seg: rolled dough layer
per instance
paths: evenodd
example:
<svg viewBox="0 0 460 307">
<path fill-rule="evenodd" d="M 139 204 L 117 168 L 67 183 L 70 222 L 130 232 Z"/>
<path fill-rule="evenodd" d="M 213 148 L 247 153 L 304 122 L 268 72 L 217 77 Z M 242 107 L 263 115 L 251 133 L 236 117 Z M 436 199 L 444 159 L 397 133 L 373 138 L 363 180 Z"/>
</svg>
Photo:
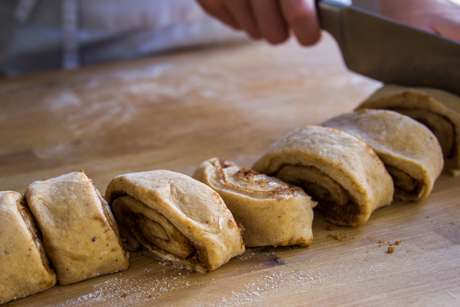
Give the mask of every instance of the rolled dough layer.
<svg viewBox="0 0 460 307">
<path fill-rule="evenodd" d="M 286 182 L 302 187 L 308 195 L 318 202 L 318 207 L 329 221 L 337 225 L 356 226 L 364 224 L 369 218 L 372 212 L 378 208 L 391 204 L 394 190 L 392 179 L 386 170 L 382 162 L 371 148 L 358 138 L 336 129 L 318 126 L 304 126 L 287 135 L 270 146 L 263 156 L 254 164 L 253 169 L 271 176 L 275 176 Z"/>
<path fill-rule="evenodd" d="M 250 247 L 271 245 L 276 246 L 298 245 L 306 247 L 311 244 L 313 237 L 312 230 L 313 208 L 316 204 L 302 189 L 286 183 L 276 178 L 255 172 L 247 168 L 240 168 L 232 163 L 217 158 L 213 158 L 202 163 L 194 173 L 192 177 L 206 184 L 219 193 L 237 221 L 244 225 L 243 239 L 246 246 Z"/>
<path fill-rule="evenodd" d="M 129 264 L 127 252 L 120 238 L 118 229 L 110 209 L 91 181 L 84 173 L 80 171 L 64 175 L 45 181 L 38 181 L 30 184 L 25 193 L 26 198 L 32 212 L 43 235 L 44 244 L 52 264 L 56 271 L 58 280 L 61 285 L 65 285 L 77 282 L 100 275 L 119 271 L 127 269 Z"/>
<path fill-rule="evenodd" d="M 429 128 L 438 139 L 441 146 L 445 161 L 445 167 L 455 176 L 460 175 L 460 97 L 441 90 L 429 88 L 411 87 L 407 87 L 392 85 L 385 85 L 379 89 L 363 102 L 357 109 L 385 109 L 394 111 L 410 117 L 420 122 Z"/>
<path fill-rule="evenodd" d="M 363 109 L 337 116 L 325 122 L 322 126 L 335 128 L 355 136 L 362 140 L 372 148 L 384 163 L 393 180 L 395 187 L 395 198 L 405 201 L 417 201 L 426 198 L 430 193 L 436 180 L 442 171 L 443 165 L 443 157 L 440 145 L 436 137 L 427 127 L 411 118 L 395 112 L 386 110 L 377 110 Z"/>
<path fill-rule="evenodd" d="M 127 174 L 118 176 L 111 181 L 107 188 L 105 197 L 112 208 L 122 230 L 121 234 L 127 242 L 129 248 L 133 250 L 142 247 L 148 256 L 201 273 L 212 271 L 226 263 L 232 258 L 243 253 L 245 249 L 241 235 L 240 229 L 219 195 L 206 185 L 185 175 L 165 170 Z"/>
<path fill-rule="evenodd" d="M 23 196 L 19 193 L 11 191 L 0 192 L 0 304 L 39 292 L 43 291 L 55 285 L 56 281 L 56 276 L 54 272 L 50 267 L 49 262 L 33 218 L 25 203 Z"/>
</svg>

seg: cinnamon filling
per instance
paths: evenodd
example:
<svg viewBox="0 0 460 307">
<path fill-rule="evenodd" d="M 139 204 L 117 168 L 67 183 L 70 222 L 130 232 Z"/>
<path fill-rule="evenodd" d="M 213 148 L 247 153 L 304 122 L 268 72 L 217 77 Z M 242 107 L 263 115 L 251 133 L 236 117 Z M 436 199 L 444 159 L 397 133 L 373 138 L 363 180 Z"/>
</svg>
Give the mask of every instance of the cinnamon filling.
<svg viewBox="0 0 460 307">
<path fill-rule="evenodd" d="M 173 224 L 160 214 L 154 210 L 147 207 L 139 201 L 129 196 L 123 196 L 116 199 L 112 205 L 116 209 L 114 211 L 119 221 L 123 220 L 123 225 L 126 229 L 135 239 L 141 243 L 143 247 L 150 251 L 161 250 L 165 251 L 178 257 L 184 259 L 194 256 L 196 249 L 190 242 Z M 122 232 L 122 236 L 127 234 Z M 132 237 L 127 239 L 132 239 Z"/>
<path fill-rule="evenodd" d="M 353 223 L 357 217 L 361 212 L 361 208 L 353 200 L 350 194 L 339 184 L 333 179 L 314 166 L 284 165 L 277 172 L 276 177 L 286 182 L 303 188 L 307 194 L 311 196 L 313 200 L 318 202 L 317 208 L 323 212 L 327 219 L 333 220 L 345 224 Z"/>
<path fill-rule="evenodd" d="M 41 234 L 39 230 L 36 226 L 33 217 L 24 200 L 20 200 L 17 205 L 19 212 L 28 230 L 31 235 L 35 245 L 39 253 L 42 264 L 45 270 L 50 273 L 54 273 L 50 263 L 47 257 L 45 249 L 43 245 L 42 240 Z"/>
<path fill-rule="evenodd" d="M 247 193 L 254 197 L 260 196 L 261 197 L 270 197 L 279 199 L 283 199 L 288 195 L 295 195 L 299 193 L 299 188 L 277 179 L 257 172 L 246 167 L 239 168 L 232 164 L 221 159 L 218 159 L 217 162 L 213 163 L 216 171 L 216 178 L 220 183 L 221 185 L 243 193 Z"/>
<path fill-rule="evenodd" d="M 417 200 L 423 192 L 424 188 L 423 182 L 417 180 L 401 170 L 391 166 L 385 165 L 386 168 L 393 180 L 395 189 L 395 196 L 399 196 L 403 200 Z"/>
</svg>

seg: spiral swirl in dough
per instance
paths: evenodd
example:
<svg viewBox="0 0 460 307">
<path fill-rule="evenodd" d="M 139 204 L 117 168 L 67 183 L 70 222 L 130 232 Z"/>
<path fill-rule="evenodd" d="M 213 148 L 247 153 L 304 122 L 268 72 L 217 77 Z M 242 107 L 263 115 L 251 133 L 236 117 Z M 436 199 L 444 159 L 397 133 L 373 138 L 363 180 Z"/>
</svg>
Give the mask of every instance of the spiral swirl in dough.
<svg viewBox="0 0 460 307">
<path fill-rule="evenodd" d="M 367 144 L 374 150 L 384 163 L 386 168 L 392 177 L 395 185 L 395 198 L 405 201 L 418 201 L 427 197 L 430 193 L 436 180 L 442 171 L 443 165 L 443 158 L 441 148 L 435 136 L 427 127 L 411 118 L 395 112 L 386 110 L 369 110 L 363 109 L 357 111 L 344 114 L 335 117 L 322 124 L 323 126 L 335 128 L 356 136 Z"/>
<path fill-rule="evenodd" d="M 359 109 L 385 109 L 394 111 L 410 117 L 420 122 L 429 128 L 437 138 L 441 146 L 445 162 L 445 167 L 455 176 L 460 175 L 460 97 L 445 91 L 430 88 L 412 87 L 408 87 L 393 85 L 385 85 L 379 89 L 356 108 Z"/>
<path fill-rule="evenodd" d="M 302 187 L 308 195 L 318 202 L 318 208 L 324 213 L 326 218 L 334 224 L 348 226 L 357 226 L 366 222 L 374 210 L 383 206 L 389 205 L 392 201 L 394 189 L 392 180 L 382 162 L 371 148 L 358 138 L 336 129 L 318 126 L 304 126 L 287 135 L 270 146 L 263 156 L 254 164 L 253 170 L 276 177 L 286 182 Z"/>
<path fill-rule="evenodd" d="M 227 262 L 232 258 L 243 253 L 245 249 L 240 230 L 231 213 L 227 208 L 219 195 L 206 185 L 183 174 L 164 170 L 134 173 L 117 176 L 109 184 L 106 191 L 106 198 L 113 210 L 121 229 L 121 235 L 127 242 L 128 249 L 135 250 L 142 247 L 147 255 L 187 269 L 203 273 L 214 270 Z"/>
<path fill-rule="evenodd" d="M 271 245 L 276 246 L 298 245 L 305 247 L 310 245 L 313 237 L 312 232 L 313 208 L 316 204 L 302 189 L 286 183 L 276 178 L 255 172 L 245 167 L 240 168 L 231 162 L 213 158 L 202 163 L 193 174 L 194 178 L 208 185 L 221 196 L 237 221 L 244 225 L 243 239 L 246 246 L 250 247 Z"/>
</svg>

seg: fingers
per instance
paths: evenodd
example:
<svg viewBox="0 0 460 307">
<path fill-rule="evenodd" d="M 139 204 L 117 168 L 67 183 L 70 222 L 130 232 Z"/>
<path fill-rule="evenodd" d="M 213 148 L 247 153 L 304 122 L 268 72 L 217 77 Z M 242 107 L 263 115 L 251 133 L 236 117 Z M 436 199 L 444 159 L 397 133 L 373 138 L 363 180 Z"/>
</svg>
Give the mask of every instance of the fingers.
<svg viewBox="0 0 460 307">
<path fill-rule="evenodd" d="M 281 8 L 284 18 L 296 37 L 298 41 L 301 45 L 309 46 L 318 42 L 321 36 L 321 30 L 314 2 L 314 0 L 280 0 Z"/>
<path fill-rule="evenodd" d="M 222 22 L 235 29 L 241 29 L 233 18 L 221 0 L 197 0 L 197 1 L 204 10 L 206 12 L 210 15 L 216 18 Z"/>
<path fill-rule="evenodd" d="M 204 10 L 209 14 L 235 29 L 241 29 L 248 33 L 253 39 L 257 39 L 262 38 L 273 44 L 278 44 L 288 40 L 291 29 L 300 44 L 307 46 L 315 44 L 320 39 L 321 31 L 315 7 L 314 0 L 197 0 Z"/>
<path fill-rule="evenodd" d="M 382 14 L 388 17 L 415 27 L 425 31 L 438 34 L 454 40 L 460 41 L 460 5 L 451 0 L 439 0 L 435 1 L 431 0 L 407 0 L 403 1 L 397 0 L 380 0 L 379 4 Z"/>
<path fill-rule="evenodd" d="M 251 4 L 256 20 L 259 30 L 262 36 L 269 42 L 273 44 L 278 44 L 283 42 L 289 38 L 288 26 L 282 15 L 280 4 L 278 0 L 251 0 Z"/>
<path fill-rule="evenodd" d="M 243 29 L 254 39 L 258 39 L 262 38 L 261 34 L 254 15 L 252 8 L 250 4 L 247 0 L 224 0 L 224 5 L 232 16 L 233 19 L 241 29 Z"/>
</svg>

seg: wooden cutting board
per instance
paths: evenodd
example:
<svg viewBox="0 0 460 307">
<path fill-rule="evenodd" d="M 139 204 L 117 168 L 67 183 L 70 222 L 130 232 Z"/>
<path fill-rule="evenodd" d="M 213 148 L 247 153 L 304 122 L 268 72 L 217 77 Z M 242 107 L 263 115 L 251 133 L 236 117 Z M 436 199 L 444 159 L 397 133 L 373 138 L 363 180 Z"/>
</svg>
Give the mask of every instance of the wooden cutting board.
<svg viewBox="0 0 460 307">
<path fill-rule="evenodd" d="M 346 71 L 334 41 L 326 35 L 320 44 L 312 48 L 301 48 L 294 42 L 278 47 L 269 46 L 263 43 L 236 45 L 189 51 L 126 62 L 101 65 L 70 71 L 58 71 L 0 80 L 0 190 L 24 191 L 29 183 L 84 169 L 102 194 L 112 177 L 124 173 L 160 169 L 172 170 L 190 175 L 198 164 L 211 157 L 220 157 L 248 167 L 276 140 L 301 125 L 317 124 L 338 114 L 350 111 L 381 84 Z M 444 173 L 438 180 L 430 197 L 419 203 L 394 202 L 391 206 L 377 210 L 365 225 L 355 228 L 332 226 L 317 212 L 313 224 L 314 242 L 309 248 L 252 248 L 214 272 L 202 275 L 165 265 L 138 253 L 131 253 L 130 267 L 127 271 L 103 276 L 68 286 L 57 286 L 49 290 L 11 303 L 12 306 L 173 306 L 396 306 L 460 306 L 460 179 Z M 387 253 L 389 242 L 401 241 L 394 253 Z"/>
</svg>

